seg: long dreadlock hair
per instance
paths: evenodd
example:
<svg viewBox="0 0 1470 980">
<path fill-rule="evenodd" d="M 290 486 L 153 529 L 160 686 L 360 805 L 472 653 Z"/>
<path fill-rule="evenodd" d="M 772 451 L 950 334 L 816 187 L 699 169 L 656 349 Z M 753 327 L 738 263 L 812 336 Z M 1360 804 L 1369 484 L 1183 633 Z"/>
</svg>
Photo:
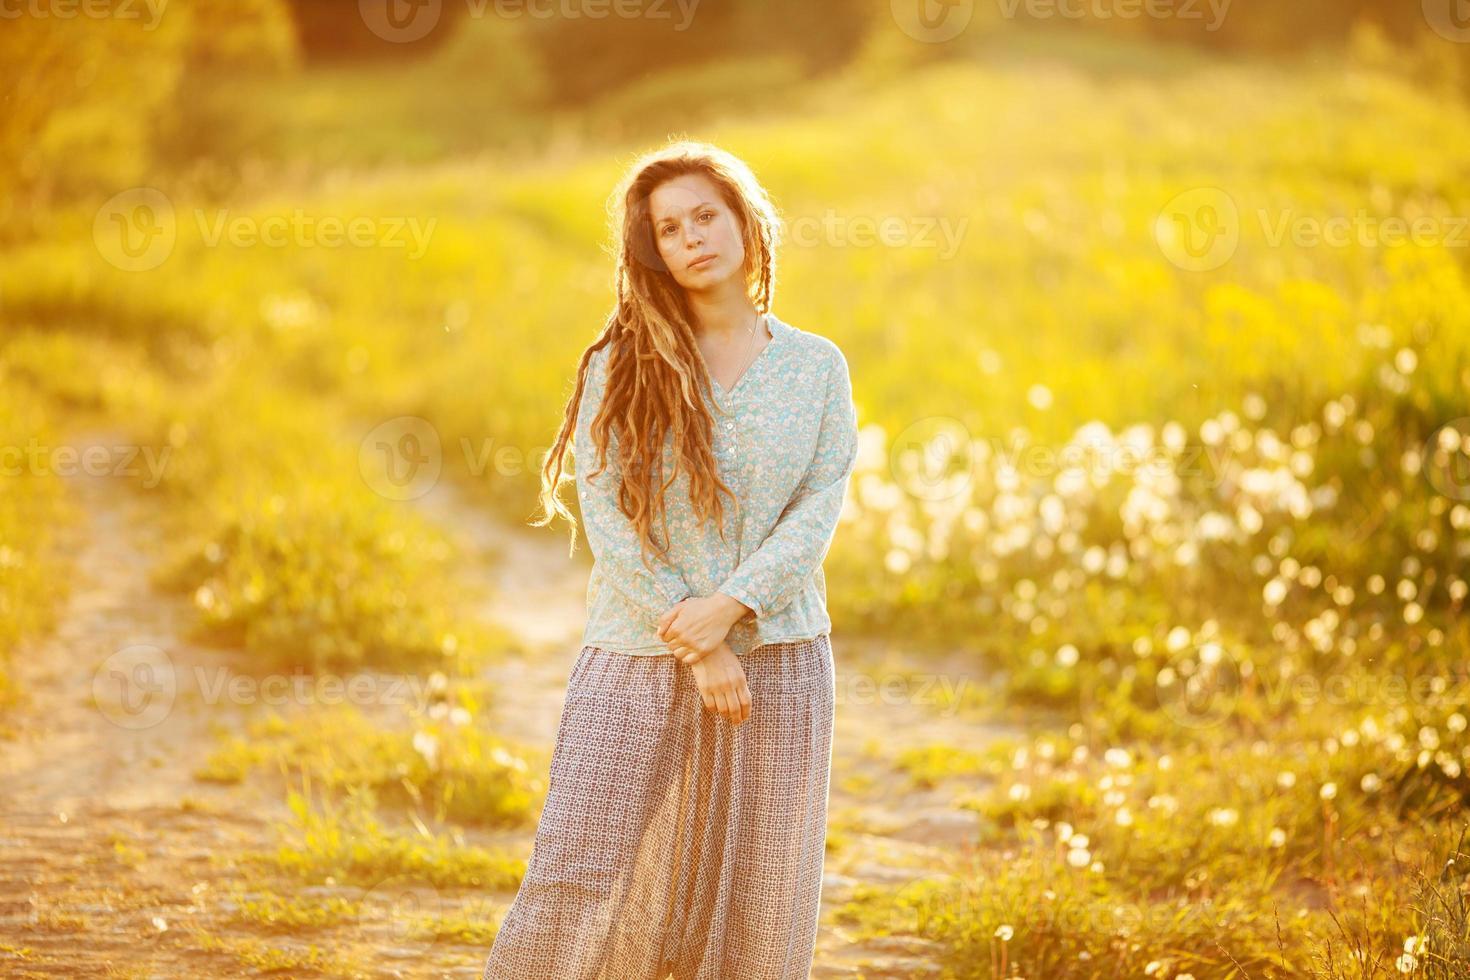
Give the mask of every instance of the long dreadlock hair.
<svg viewBox="0 0 1470 980">
<path fill-rule="evenodd" d="M 700 173 L 715 185 L 739 221 L 745 256 L 742 271 L 747 293 L 759 313 L 769 312 L 775 279 L 774 246 L 782 223 L 776 209 L 748 166 L 729 152 L 702 141 L 677 140 L 635 159 L 609 200 L 610 229 L 614 240 L 616 304 L 598 338 L 583 352 L 558 434 L 541 467 L 540 516 L 529 523 L 542 527 L 559 513 L 571 526 L 571 550 L 575 549 L 577 522 L 560 498 L 568 443 L 576 429 L 578 412 L 592 356 L 609 344 L 606 388 L 597 414 L 589 429 L 599 460 L 593 476 L 606 470 L 610 431 L 616 438 L 621 474 L 618 503 L 638 532 L 646 568 L 650 547 L 667 556 L 668 532 L 664 492 L 674 481 L 681 466 L 689 475 L 690 500 L 702 522 L 713 516 L 724 540 L 724 506 L 719 494 L 730 494 L 738 514 L 740 502 L 718 475 L 712 449 L 714 420 L 701 394 L 711 392 L 708 371 L 696 345 L 693 314 L 687 296 L 658 252 L 650 212 L 650 194 L 668 179 Z M 653 492 L 653 474 L 662 477 L 662 449 L 670 430 L 676 466 L 673 474 Z M 655 521 L 662 525 L 662 545 L 652 535 Z"/>
</svg>

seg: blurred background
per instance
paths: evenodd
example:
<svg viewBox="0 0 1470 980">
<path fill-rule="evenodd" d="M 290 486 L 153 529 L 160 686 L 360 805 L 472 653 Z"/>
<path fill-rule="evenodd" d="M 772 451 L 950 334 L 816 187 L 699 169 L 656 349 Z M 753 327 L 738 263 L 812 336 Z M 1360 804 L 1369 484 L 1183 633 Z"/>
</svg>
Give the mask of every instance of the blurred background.
<svg viewBox="0 0 1470 980">
<path fill-rule="evenodd" d="M 840 687 L 818 977 L 1470 977 L 1464 868 L 1470 469 L 1470 11 L 1458 0 L 838 0 L 802 5 L 763 0 L 0 0 L 0 605 L 1 971 L 9 976 L 477 976 L 528 856 L 569 669 L 580 643 L 588 554 L 561 523 L 533 529 L 539 468 L 572 390 L 576 360 L 613 304 L 608 195 L 633 157 L 676 136 L 712 141 L 748 161 L 784 217 L 774 312 L 841 345 L 851 366 L 864 448 L 826 569 Z"/>
</svg>

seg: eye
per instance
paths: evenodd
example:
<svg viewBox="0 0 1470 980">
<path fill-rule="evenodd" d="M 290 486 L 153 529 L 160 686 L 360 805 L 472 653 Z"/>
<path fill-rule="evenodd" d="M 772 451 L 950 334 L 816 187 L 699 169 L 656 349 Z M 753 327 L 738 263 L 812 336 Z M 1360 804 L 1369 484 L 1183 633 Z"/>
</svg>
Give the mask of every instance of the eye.
<svg viewBox="0 0 1470 980">
<path fill-rule="evenodd" d="M 699 216 L 702 218 L 711 218 L 714 216 L 714 212 L 710 210 L 706 210 Z"/>
</svg>

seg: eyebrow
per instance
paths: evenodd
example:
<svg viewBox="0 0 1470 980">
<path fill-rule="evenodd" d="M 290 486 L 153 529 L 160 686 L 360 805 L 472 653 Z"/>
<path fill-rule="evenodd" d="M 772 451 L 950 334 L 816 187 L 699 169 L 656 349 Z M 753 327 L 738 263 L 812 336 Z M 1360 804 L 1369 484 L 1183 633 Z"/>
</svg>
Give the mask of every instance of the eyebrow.
<svg viewBox="0 0 1470 980">
<path fill-rule="evenodd" d="M 655 216 L 654 221 L 656 226 L 670 219 L 671 215 Z M 708 201 L 701 201 L 694 205 L 690 210 L 696 210 L 701 207 L 708 205 L 712 205 L 716 202 Z"/>
</svg>

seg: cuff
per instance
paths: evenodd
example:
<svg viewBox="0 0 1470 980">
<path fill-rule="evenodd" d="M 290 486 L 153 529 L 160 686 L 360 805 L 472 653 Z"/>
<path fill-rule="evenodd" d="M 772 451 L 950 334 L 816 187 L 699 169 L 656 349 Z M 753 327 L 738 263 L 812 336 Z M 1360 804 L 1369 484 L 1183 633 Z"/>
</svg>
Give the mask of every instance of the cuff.
<svg viewBox="0 0 1470 980">
<path fill-rule="evenodd" d="M 718 591 L 735 599 L 750 608 L 751 612 L 741 616 L 741 620 L 750 617 L 759 618 L 763 613 L 762 607 L 756 597 L 739 586 L 722 586 Z"/>
</svg>

